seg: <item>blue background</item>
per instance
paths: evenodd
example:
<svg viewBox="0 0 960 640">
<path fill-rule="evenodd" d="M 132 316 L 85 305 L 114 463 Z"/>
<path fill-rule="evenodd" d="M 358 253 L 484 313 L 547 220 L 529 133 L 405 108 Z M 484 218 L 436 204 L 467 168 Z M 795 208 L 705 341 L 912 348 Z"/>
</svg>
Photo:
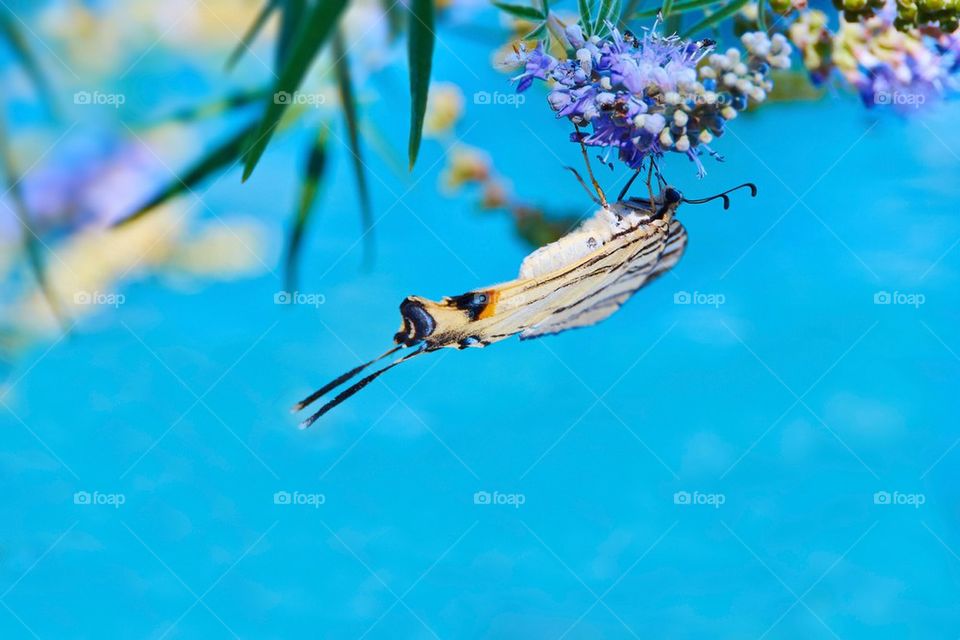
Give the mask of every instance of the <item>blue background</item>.
<svg viewBox="0 0 960 640">
<path fill-rule="evenodd" d="M 960 337 L 956 299 L 960 236 L 957 105 L 938 105 L 906 120 L 866 110 L 842 92 L 813 103 L 771 104 L 732 123 L 702 181 L 683 157 L 669 160 L 665 175 L 691 198 L 708 195 L 749 179 L 759 184 L 759 198 L 738 194 L 727 213 L 716 203 L 680 208 L 691 241 L 682 263 L 600 326 L 531 342 L 508 341 L 489 349 L 432 354 L 397 369 L 304 433 L 287 409 L 297 398 L 387 346 L 399 322 L 397 305 L 407 293 L 437 297 L 512 278 L 527 250 L 504 217 L 477 213 L 470 199 L 437 195 L 444 150 L 428 142 L 414 174 L 398 177 L 380 158 L 368 153 L 376 215 L 376 267 L 364 273 L 353 182 L 342 147 L 303 260 L 302 291 L 326 296 L 321 307 L 274 305 L 278 272 L 183 293 L 149 280 L 125 287 L 126 305 L 83 321 L 71 338 L 31 349 L 10 373 L 12 413 L 0 413 L 0 637 L 317 638 L 955 638 L 960 634 L 957 419 Z M 442 32 L 434 77 L 460 82 L 468 99 L 462 140 L 484 147 L 527 199 L 589 215 L 592 207 L 561 165 L 578 163 L 578 153 L 535 89 L 521 106 L 472 104 L 473 91 L 511 91 L 504 77 L 488 67 L 489 46 Z M 243 210 L 279 229 L 294 206 L 300 130 L 274 144 L 250 184 L 240 186 L 237 170 L 199 193 L 214 211 Z M 407 123 L 404 68 L 393 68 L 371 80 L 384 98 L 366 113 L 402 149 Z M 124 494 L 120 508 L 73 504 L 77 491 Z M 722 306 L 673 304 L 676 292 L 722 294 Z M 322 506 L 274 504 L 279 491 L 324 495 Z M 924 295 L 922 306 L 873 304 L 881 291 Z M 474 504 L 477 491 L 523 495 L 520 506 Z M 675 504 L 675 492 L 723 495 L 721 506 Z M 874 504 L 880 491 L 922 495 L 923 505 Z M 611 186 L 625 176 L 602 171 Z"/>
</svg>

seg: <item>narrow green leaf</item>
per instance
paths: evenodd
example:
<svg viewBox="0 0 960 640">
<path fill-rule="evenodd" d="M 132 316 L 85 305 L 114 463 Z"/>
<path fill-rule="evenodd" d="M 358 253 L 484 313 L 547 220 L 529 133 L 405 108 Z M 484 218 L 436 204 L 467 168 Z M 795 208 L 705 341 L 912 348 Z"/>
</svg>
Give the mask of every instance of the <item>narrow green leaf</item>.
<svg viewBox="0 0 960 640">
<path fill-rule="evenodd" d="M 674 11 L 671 16 L 670 16 L 664 20 L 663 33 L 668 35 L 681 33 L 683 23 L 685 14 Z"/>
<path fill-rule="evenodd" d="M 517 5 L 498 1 L 494 1 L 493 5 L 506 12 L 516 17 L 534 21 L 543 21 L 547 16 L 540 10 L 531 6 Z"/>
<path fill-rule="evenodd" d="M 27 39 L 17 23 L 15 18 L 8 10 L 4 9 L 0 11 L 0 37 L 7 40 L 15 56 L 19 61 L 36 89 L 38 94 L 51 113 L 55 113 L 55 103 L 52 90 L 47 78 L 42 70 L 38 61 L 28 43 Z"/>
<path fill-rule="evenodd" d="M 227 60 L 225 67 L 226 72 L 232 70 L 239 61 L 250 48 L 252 44 L 257 37 L 272 14 L 279 6 L 282 0 L 267 0 L 267 1 L 239 42 Z"/>
<path fill-rule="evenodd" d="M 661 11 L 664 18 L 668 18 L 671 13 L 673 6 L 673 0 L 664 0 Z"/>
<path fill-rule="evenodd" d="M 670 15 L 672 16 L 704 8 L 721 2 L 724 0 L 689 0 L 685 2 L 677 2 L 673 4 L 671 0 Z M 632 19 L 654 17 L 659 13 L 665 11 L 666 3 L 663 8 L 655 8 L 634 13 L 631 17 Z M 664 12 L 664 17 L 668 17 Z"/>
<path fill-rule="evenodd" d="M 593 32 L 593 23 L 591 15 L 591 0 L 578 0 L 578 6 L 580 18 L 580 23 L 585 35 L 589 37 Z"/>
<path fill-rule="evenodd" d="M 433 0 L 412 0 L 409 9 L 408 59 L 409 63 L 411 103 L 411 124 L 409 136 L 408 154 L 409 168 L 412 170 L 418 156 L 427 104 L 435 39 L 434 7 Z"/>
<path fill-rule="evenodd" d="M 270 94 L 268 87 L 251 91 L 241 91 L 211 102 L 176 110 L 168 115 L 157 119 L 151 126 L 173 122 L 191 122 L 216 116 L 257 103 Z"/>
<path fill-rule="evenodd" d="M 287 291 L 293 291 L 297 289 L 299 259 L 302 243 L 315 206 L 327 165 L 327 144 L 329 133 L 327 126 L 323 125 L 309 150 L 303 172 L 298 205 L 288 237 L 285 259 L 285 285 Z"/>
<path fill-rule="evenodd" d="M 735 14 L 746 5 L 749 0 L 733 0 L 733 1 L 709 15 L 689 29 L 683 35 L 684 39 L 703 32 L 720 23 Z"/>
<path fill-rule="evenodd" d="M 769 31 L 768 30 L 766 18 L 766 4 L 767 0 L 758 0 L 758 12 L 757 17 L 759 29 L 765 32 Z"/>
<path fill-rule="evenodd" d="M 68 319 L 59 300 L 50 286 L 46 273 L 41 242 L 30 222 L 30 216 L 21 186 L 21 176 L 16 170 L 12 152 L 7 138 L 5 124 L 0 119 L 0 168 L 6 180 L 6 191 L 13 202 L 13 208 L 21 227 L 23 248 L 38 286 L 53 314 L 65 331 L 69 331 Z"/>
<path fill-rule="evenodd" d="M 314 59 L 332 33 L 349 0 L 323 0 L 312 7 L 308 12 L 292 43 L 273 89 L 273 95 L 269 97 L 263 118 L 244 157 L 245 165 L 243 176 L 244 181 L 248 179 L 262 156 L 274 132 L 290 101 L 277 99 L 279 96 L 296 92 Z"/>
<path fill-rule="evenodd" d="M 530 40 L 540 40 L 541 38 L 547 31 L 548 24 L 544 21 L 539 24 L 531 31 L 522 37 L 523 41 Z"/>
<path fill-rule="evenodd" d="M 606 22 L 616 23 L 620 7 L 620 0 L 601 0 L 600 6 L 597 15 L 592 32 L 602 36 L 607 30 Z"/>
<path fill-rule="evenodd" d="M 171 199 L 191 190 L 204 180 L 238 162 L 251 134 L 256 127 L 256 123 L 245 127 L 212 149 L 191 166 L 177 178 L 172 180 L 145 203 L 129 214 L 114 224 L 114 226 L 124 225 L 145 215 L 155 208 Z"/>
<path fill-rule="evenodd" d="M 276 69 L 280 69 L 286 60 L 294 39 L 302 25 L 304 16 L 307 9 L 307 0 L 283 0 L 283 7 L 281 14 L 280 27 L 276 43 L 274 64 Z"/>
<path fill-rule="evenodd" d="M 351 79 L 349 63 L 342 33 L 338 31 L 333 38 L 333 53 L 335 60 L 336 74 L 341 102 L 348 134 L 348 139 L 357 186 L 363 224 L 363 237 L 365 242 L 366 256 L 365 262 L 368 266 L 372 263 L 373 253 L 373 219 L 359 133 L 359 121 L 354 90 Z"/>
</svg>

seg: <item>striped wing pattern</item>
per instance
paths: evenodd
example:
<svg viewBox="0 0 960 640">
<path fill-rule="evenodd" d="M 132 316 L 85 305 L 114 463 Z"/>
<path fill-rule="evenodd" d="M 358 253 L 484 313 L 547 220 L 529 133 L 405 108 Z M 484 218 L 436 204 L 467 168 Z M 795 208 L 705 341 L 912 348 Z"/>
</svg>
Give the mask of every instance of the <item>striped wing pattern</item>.
<svg viewBox="0 0 960 640">
<path fill-rule="evenodd" d="M 677 264 L 683 255 L 688 240 L 684 226 L 675 219 L 670 222 L 669 233 L 661 251 L 639 251 L 619 269 L 613 270 L 610 276 L 596 282 L 594 287 L 582 295 L 579 299 L 556 310 L 544 320 L 522 332 L 519 338 L 529 339 L 561 332 L 569 329 L 593 325 L 607 318 L 619 309 L 633 294 Z"/>
<path fill-rule="evenodd" d="M 519 334 L 526 339 L 598 322 L 615 311 L 626 298 L 655 276 L 673 266 L 680 258 L 686 238 L 682 225 L 671 217 L 644 224 L 617 235 L 592 254 L 570 265 L 536 278 L 519 279 L 491 287 L 488 291 L 497 291 L 496 313 L 466 324 L 450 322 L 451 331 L 438 333 L 426 340 L 429 349 L 454 346 L 467 335 L 476 336 L 480 347 Z M 431 312 L 440 318 L 440 309 L 430 308 Z"/>
</svg>

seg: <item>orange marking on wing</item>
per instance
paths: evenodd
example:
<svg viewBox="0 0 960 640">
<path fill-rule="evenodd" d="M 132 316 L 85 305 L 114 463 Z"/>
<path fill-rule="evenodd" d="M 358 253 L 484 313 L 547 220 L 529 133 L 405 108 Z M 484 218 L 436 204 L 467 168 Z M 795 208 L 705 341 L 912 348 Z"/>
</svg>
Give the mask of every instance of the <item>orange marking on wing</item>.
<svg viewBox="0 0 960 640">
<path fill-rule="evenodd" d="M 500 296 L 500 292 L 497 288 L 484 291 L 484 294 L 487 296 L 488 302 L 481 313 L 479 315 L 477 319 L 482 319 L 490 317 L 494 315 L 496 311 L 496 307 Z"/>
</svg>

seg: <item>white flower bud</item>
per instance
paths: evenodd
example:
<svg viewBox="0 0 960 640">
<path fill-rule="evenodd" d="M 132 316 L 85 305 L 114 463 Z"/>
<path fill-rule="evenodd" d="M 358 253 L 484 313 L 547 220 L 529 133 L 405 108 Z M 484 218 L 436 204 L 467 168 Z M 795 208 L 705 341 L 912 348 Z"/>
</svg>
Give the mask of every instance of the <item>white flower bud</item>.
<svg viewBox="0 0 960 640">
<path fill-rule="evenodd" d="M 673 117 L 674 123 L 679 127 L 685 127 L 688 121 L 688 117 L 687 113 L 679 109 L 673 112 Z"/>
<path fill-rule="evenodd" d="M 700 133 L 698 137 L 700 142 L 704 144 L 709 144 L 713 139 L 713 137 L 709 130 L 704 129 Z"/>
<path fill-rule="evenodd" d="M 673 139 L 668 129 L 663 129 L 660 134 L 659 139 L 661 145 L 665 148 L 671 147 L 674 143 Z"/>
<path fill-rule="evenodd" d="M 577 50 L 576 57 L 580 64 L 581 68 L 585 74 L 590 75 L 592 71 L 592 57 L 590 51 L 584 48 L 582 48 Z"/>
<path fill-rule="evenodd" d="M 648 115 L 645 125 L 645 129 L 650 133 L 655 135 L 660 133 L 664 128 L 666 124 L 665 119 L 661 114 L 657 113 L 656 114 Z"/>
<path fill-rule="evenodd" d="M 682 135 L 676 142 L 675 146 L 677 151 L 684 152 L 688 151 L 690 147 L 690 143 L 689 139 L 686 135 Z"/>
</svg>

